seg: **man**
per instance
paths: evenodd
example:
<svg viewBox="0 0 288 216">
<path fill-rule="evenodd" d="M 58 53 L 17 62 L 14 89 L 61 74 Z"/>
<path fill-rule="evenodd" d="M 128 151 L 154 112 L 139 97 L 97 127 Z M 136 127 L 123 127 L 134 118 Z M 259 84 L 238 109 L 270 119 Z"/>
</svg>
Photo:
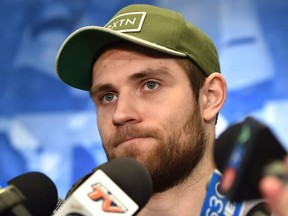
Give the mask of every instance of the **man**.
<svg viewBox="0 0 288 216">
<path fill-rule="evenodd" d="M 206 35 L 193 25 L 185 21 L 180 14 L 169 10 L 147 5 L 132 5 L 122 9 L 103 27 L 92 26 L 81 28 L 68 37 L 60 49 L 57 58 L 57 71 L 60 78 L 70 86 L 89 91 L 97 109 L 97 121 L 100 134 L 108 160 L 122 156 L 127 156 L 135 159 L 145 165 L 152 177 L 154 186 L 154 193 L 147 205 L 143 208 L 139 215 L 190 215 L 200 215 L 206 192 L 206 184 L 215 167 L 212 154 L 215 135 L 215 126 L 218 114 L 226 98 L 226 83 L 220 72 L 219 59 L 213 43 Z"/>
</svg>

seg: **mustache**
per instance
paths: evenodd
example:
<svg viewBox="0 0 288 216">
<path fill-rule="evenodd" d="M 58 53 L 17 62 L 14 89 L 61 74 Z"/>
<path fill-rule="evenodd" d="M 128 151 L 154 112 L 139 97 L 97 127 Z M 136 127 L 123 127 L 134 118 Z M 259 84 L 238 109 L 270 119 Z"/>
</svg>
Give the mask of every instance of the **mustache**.
<svg viewBox="0 0 288 216">
<path fill-rule="evenodd" d="M 157 139 L 161 138 L 161 133 L 158 129 L 145 128 L 127 127 L 123 128 L 120 128 L 120 129 L 116 131 L 115 135 L 109 138 L 106 143 L 107 146 L 116 147 L 126 140 L 134 138 L 143 138 L 152 137 Z"/>
</svg>

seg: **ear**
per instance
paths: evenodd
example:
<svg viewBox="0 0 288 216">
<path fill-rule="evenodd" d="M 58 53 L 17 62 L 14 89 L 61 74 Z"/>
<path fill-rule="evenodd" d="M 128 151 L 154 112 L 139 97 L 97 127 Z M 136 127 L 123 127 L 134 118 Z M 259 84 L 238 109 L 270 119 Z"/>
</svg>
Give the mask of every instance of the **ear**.
<svg viewBox="0 0 288 216">
<path fill-rule="evenodd" d="M 227 87 L 226 82 L 223 76 L 219 73 L 213 73 L 207 77 L 202 88 L 202 105 L 203 117 L 206 122 L 210 122 L 214 120 L 217 115 L 222 107 L 225 101 L 227 93 Z"/>
</svg>

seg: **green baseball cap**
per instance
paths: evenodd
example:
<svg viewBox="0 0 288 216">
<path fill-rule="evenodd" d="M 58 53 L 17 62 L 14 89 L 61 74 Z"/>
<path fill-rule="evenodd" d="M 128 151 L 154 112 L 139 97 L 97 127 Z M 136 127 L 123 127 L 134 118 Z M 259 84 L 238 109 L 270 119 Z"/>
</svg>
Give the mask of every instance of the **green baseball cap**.
<svg viewBox="0 0 288 216">
<path fill-rule="evenodd" d="M 220 66 L 217 51 L 213 43 L 210 38 L 194 25 L 186 21 L 180 13 L 154 6 L 142 4 L 136 4 L 125 7 L 115 14 L 109 22 L 104 27 L 94 26 L 88 26 L 80 28 L 71 34 L 63 43 L 58 52 L 56 59 L 56 67 L 57 73 L 61 80 L 73 87 L 84 90 L 90 90 L 92 82 L 92 69 L 95 62 L 100 51 L 108 45 L 115 42 L 127 41 L 133 43 L 175 56 L 188 58 L 199 67 L 208 76 L 214 72 L 220 72 Z"/>
</svg>

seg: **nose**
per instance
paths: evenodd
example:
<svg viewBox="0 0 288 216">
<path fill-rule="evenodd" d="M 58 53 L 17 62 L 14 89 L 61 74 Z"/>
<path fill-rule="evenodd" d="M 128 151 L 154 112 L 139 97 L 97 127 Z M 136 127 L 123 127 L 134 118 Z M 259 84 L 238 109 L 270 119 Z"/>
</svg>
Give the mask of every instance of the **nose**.
<svg viewBox="0 0 288 216">
<path fill-rule="evenodd" d="M 137 99 L 134 98 L 134 97 L 126 95 L 119 95 L 117 100 L 117 104 L 112 118 L 112 121 L 115 126 L 122 126 L 129 123 L 129 124 L 133 124 L 137 123 L 141 121 L 140 108 L 138 103 L 137 105 Z"/>
</svg>

